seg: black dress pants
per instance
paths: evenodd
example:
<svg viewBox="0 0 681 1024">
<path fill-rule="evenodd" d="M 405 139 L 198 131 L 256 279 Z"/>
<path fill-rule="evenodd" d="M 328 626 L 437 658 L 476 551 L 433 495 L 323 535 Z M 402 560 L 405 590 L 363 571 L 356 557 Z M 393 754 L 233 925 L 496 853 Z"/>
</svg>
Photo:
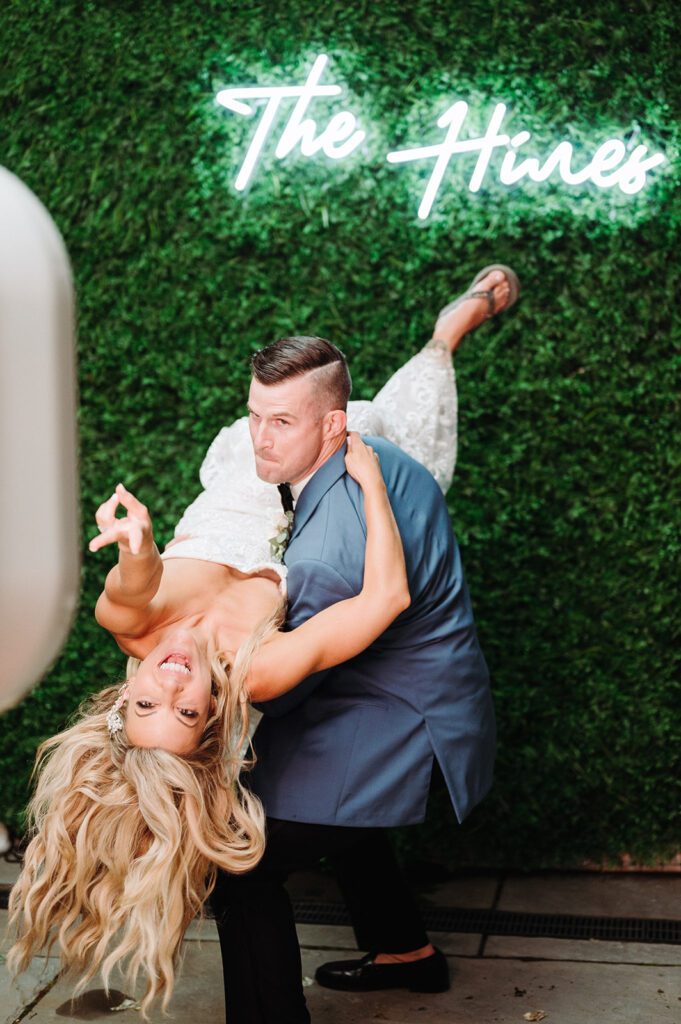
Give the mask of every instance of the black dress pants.
<svg viewBox="0 0 681 1024">
<path fill-rule="evenodd" d="M 416 903 L 397 863 L 385 830 L 319 825 L 268 819 L 267 847 L 263 859 L 253 871 L 243 875 L 230 875 L 220 871 L 211 899 L 217 923 L 222 955 L 228 1024 L 310 1024 L 302 986 L 302 969 L 292 906 L 284 883 L 290 872 L 315 865 L 324 856 L 331 860 L 350 913 L 359 950 L 400 954 L 424 946 L 428 941 Z"/>
</svg>

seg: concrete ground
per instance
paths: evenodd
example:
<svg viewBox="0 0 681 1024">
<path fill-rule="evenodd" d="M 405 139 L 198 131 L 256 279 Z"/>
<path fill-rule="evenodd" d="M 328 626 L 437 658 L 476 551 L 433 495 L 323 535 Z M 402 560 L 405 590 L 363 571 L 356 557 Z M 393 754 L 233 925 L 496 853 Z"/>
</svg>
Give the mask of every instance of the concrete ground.
<svg viewBox="0 0 681 1024">
<path fill-rule="evenodd" d="M 355 995 L 322 989 L 312 981 L 316 967 L 326 960 L 355 955 L 351 928 L 301 924 L 299 930 L 308 1003 L 314 1024 L 503 1024 L 544 1019 L 547 1024 L 681 1024 L 681 945 L 490 936 L 458 933 L 436 933 L 431 936 L 448 957 L 452 979 L 451 991 L 439 995 L 415 995 L 403 990 Z M 467 875 L 429 889 L 421 898 L 429 905 L 579 915 L 681 919 L 681 875 L 555 873 L 517 876 Z M 72 1004 L 70 986 L 58 977 L 56 959 L 37 960 L 16 985 L 10 982 L 2 955 L 0 959 L 0 1024 L 61 1024 L 65 1021 L 105 1021 L 126 993 L 119 987 L 108 1002 L 96 982 L 79 1002 Z M 187 938 L 185 964 L 170 1007 L 170 1020 L 178 1024 L 222 1024 L 224 1013 L 219 947 L 213 921 L 192 925 Z M 327 876 L 311 874 L 292 878 L 293 897 L 320 900 L 338 898 L 332 883 Z M 0 887 L 11 883 L 17 868 L 0 860 Z M 134 1007 L 118 1012 L 116 1022 L 141 1021 Z M 7 914 L 3 910 L 0 925 L 4 933 Z M 153 1011 L 151 1020 L 162 1021 L 161 1012 Z M 9 945 L 5 936 L 0 953 Z"/>
</svg>

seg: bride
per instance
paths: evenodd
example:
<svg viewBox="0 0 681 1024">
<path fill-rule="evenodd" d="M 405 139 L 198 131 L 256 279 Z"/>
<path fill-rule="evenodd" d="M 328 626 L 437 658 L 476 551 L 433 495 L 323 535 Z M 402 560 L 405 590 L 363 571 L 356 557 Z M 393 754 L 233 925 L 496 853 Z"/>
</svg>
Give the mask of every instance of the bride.
<svg viewBox="0 0 681 1024">
<path fill-rule="evenodd" d="M 33 834 L 9 907 L 19 937 L 8 955 L 9 968 L 18 974 L 37 951 L 58 942 L 63 965 L 78 975 L 77 992 L 100 970 L 106 984 L 114 967 L 125 960 L 131 986 L 141 970 L 147 981 L 143 1010 L 159 995 L 169 1002 L 183 934 L 211 891 L 217 866 L 232 873 L 252 870 L 265 849 L 262 806 L 241 781 L 249 723 L 248 700 L 268 700 L 293 687 L 311 673 L 347 661 L 374 641 L 409 603 L 402 546 L 375 454 L 354 434 L 348 435 L 347 470 L 363 489 L 367 526 L 364 584 L 358 596 L 334 604 L 294 630 L 282 633 L 285 567 L 280 560 L 282 511 L 276 488 L 257 479 L 246 419 L 219 432 L 200 471 L 204 489 L 179 522 L 175 542 L 159 555 L 147 509 L 121 484 L 96 513 L 100 534 L 90 544 L 91 551 L 116 543 L 120 554 L 96 607 L 96 617 L 129 656 L 127 681 L 93 695 L 73 725 L 40 746 L 37 763 L 38 783 L 28 812 Z M 451 355 L 466 332 L 516 300 L 518 282 L 508 268 L 485 268 L 462 297 L 441 312 L 433 340 L 394 375 L 372 402 L 349 403 L 348 426 L 393 440 L 423 462 L 446 491 L 455 465 L 456 393 Z M 127 514 L 116 519 L 119 504 Z"/>
</svg>

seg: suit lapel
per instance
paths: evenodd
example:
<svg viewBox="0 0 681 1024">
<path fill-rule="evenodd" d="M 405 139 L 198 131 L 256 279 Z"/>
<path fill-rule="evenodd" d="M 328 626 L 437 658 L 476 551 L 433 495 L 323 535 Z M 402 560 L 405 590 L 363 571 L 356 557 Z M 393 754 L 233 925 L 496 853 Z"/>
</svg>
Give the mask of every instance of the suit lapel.
<svg viewBox="0 0 681 1024">
<path fill-rule="evenodd" d="M 292 538 L 300 532 L 314 512 L 320 501 L 327 492 L 345 473 L 345 463 L 346 443 L 324 463 L 310 479 L 299 496 L 295 509 L 293 525 Z"/>
</svg>

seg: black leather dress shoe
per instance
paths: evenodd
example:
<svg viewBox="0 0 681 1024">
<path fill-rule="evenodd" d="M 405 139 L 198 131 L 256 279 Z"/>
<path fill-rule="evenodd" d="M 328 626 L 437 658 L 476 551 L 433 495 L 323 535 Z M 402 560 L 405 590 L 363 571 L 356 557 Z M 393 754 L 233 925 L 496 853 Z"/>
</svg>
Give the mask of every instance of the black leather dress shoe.
<svg viewBox="0 0 681 1024">
<path fill-rule="evenodd" d="M 374 962 L 377 954 L 371 952 L 361 959 L 329 962 L 320 966 L 315 973 L 316 980 L 321 986 L 337 990 L 356 991 L 368 991 L 403 987 L 415 992 L 446 992 L 450 986 L 447 962 L 441 951 L 437 950 L 434 954 L 424 959 L 401 963 L 378 964 Z"/>
</svg>

